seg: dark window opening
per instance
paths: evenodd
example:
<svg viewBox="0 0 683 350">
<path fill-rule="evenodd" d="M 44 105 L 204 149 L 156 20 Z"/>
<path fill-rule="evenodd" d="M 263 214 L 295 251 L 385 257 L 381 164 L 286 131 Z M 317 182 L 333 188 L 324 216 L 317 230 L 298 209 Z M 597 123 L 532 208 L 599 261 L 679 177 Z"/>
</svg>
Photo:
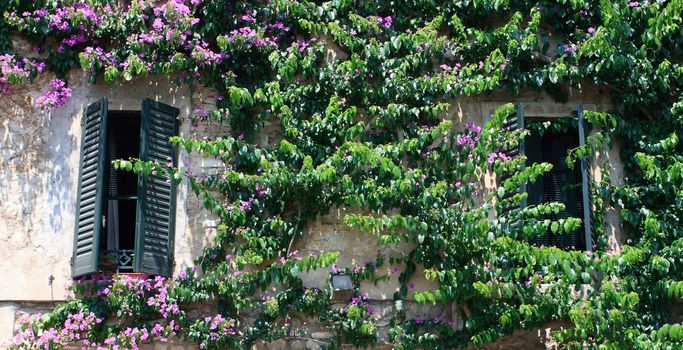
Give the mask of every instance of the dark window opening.
<svg viewBox="0 0 683 350">
<path fill-rule="evenodd" d="M 105 258 L 116 264 L 119 270 L 132 270 L 132 258 L 135 247 L 136 219 L 138 196 L 138 176 L 134 172 L 115 169 L 111 162 L 118 159 L 140 158 L 140 144 L 141 116 L 140 112 L 109 112 L 107 144 L 107 175 L 105 180 L 106 194 L 102 235 L 100 248 L 105 254 Z"/>
<path fill-rule="evenodd" d="M 552 170 L 536 180 L 536 182 L 527 184 L 528 198 L 526 202 L 530 205 L 552 202 L 561 202 L 567 207 L 559 213 L 546 218 L 551 219 L 557 219 L 573 217 L 581 219 L 583 214 L 581 171 L 579 164 L 572 169 L 566 164 L 566 158 L 569 150 L 578 147 L 578 131 L 575 127 L 565 131 L 546 130 L 543 134 L 534 130 L 525 140 L 525 153 L 527 157 L 527 164 L 546 162 L 553 165 Z M 544 235 L 533 240 L 534 245 L 553 246 L 567 250 L 585 250 L 584 228 L 582 226 L 574 232 L 555 234 L 549 231 Z"/>
</svg>

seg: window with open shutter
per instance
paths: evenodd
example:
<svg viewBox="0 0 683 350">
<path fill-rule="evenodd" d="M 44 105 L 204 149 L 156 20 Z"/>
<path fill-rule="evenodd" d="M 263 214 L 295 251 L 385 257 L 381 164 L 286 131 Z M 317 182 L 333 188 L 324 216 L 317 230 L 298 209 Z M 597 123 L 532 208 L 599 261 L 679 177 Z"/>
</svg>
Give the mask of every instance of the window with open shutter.
<svg viewBox="0 0 683 350">
<path fill-rule="evenodd" d="M 590 214 L 588 160 L 582 158 L 580 167 L 570 167 L 566 162 L 568 151 L 585 143 L 585 136 L 581 104 L 578 109 L 578 124 L 559 131 L 551 128 L 541 133 L 535 129 L 525 138 L 524 149 L 528 164 L 546 162 L 552 164 L 553 168 L 533 183 L 527 184 L 527 200 L 529 205 L 533 205 L 551 202 L 559 202 L 565 204 L 565 209 L 552 216 L 551 220 L 572 217 L 582 218 L 583 226 L 575 232 L 559 234 L 549 232 L 533 241 L 535 245 L 553 246 L 563 249 L 588 250 L 592 249 L 592 243 Z"/>
<path fill-rule="evenodd" d="M 77 200 L 76 219 L 74 239 L 74 247 L 72 259 L 72 277 L 78 277 L 98 271 L 100 235 L 102 228 L 102 205 L 105 192 L 105 155 L 107 135 L 108 105 L 108 99 L 104 98 L 85 108 L 82 119 L 81 155 Z"/>
<path fill-rule="evenodd" d="M 135 253 L 135 271 L 157 275 L 170 276 L 172 272 L 172 265 L 174 234 L 175 200 L 175 183 L 155 174 L 139 177 L 138 188 L 140 195 L 138 203 L 138 216 Z M 177 117 L 180 110 L 162 103 L 146 99 L 142 105 L 141 160 L 155 161 L 163 164 L 175 161 L 176 157 L 174 150 L 169 141 L 170 137 L 176 135 L 178 131 Z"/>
<path fill-rule="evenodd" d="M 175 152 L 168 139 L 178 133 L 177 109 L 148 99 L 142 101 L 142 111 L 107 111 L 107 100 L 103 99 L 85 108 L 83 120 L 83 130 L 77 213 L 72 275 L 76 277 L 100 271 L 107 272 L 142 272 L 155 275 L 171 276 L 172 270 L 175 206 L 175 189 L 173 183 L 154 174 L 138 175 L 132 172 L 115 169 L 110 163 L 116 159 L 137 158 L 167 163 L 175 160 Z"/>
</svg>

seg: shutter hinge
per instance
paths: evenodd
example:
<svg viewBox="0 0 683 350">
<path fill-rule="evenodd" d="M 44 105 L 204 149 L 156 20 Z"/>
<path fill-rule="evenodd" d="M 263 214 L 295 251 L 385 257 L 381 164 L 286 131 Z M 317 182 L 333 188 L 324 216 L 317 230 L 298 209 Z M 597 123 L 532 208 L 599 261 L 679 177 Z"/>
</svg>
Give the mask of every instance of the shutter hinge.
<svg viewBox="0 0 683 350">
<path fill-rule="evenodd" d="M 106 226 L 106 216 L 104 215 L 102 215 L 102 228 L 105 228 Z"/>
</svg>

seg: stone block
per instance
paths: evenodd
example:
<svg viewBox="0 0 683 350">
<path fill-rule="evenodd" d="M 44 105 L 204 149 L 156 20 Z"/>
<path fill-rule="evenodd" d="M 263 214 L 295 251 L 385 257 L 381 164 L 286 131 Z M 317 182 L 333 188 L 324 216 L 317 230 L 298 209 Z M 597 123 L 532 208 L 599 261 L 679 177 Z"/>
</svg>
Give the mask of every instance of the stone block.
<svg viewBox="0 0 683 350">
<path fill-rule="evenodd" d="M 305 342 L 301 340 L 294 340 L 290 345 L 290 349 L 293 350 L 305 350 L 306 348 L 306 342 Z"/>
<path fill-rule="evenodd" d="M 333 333 L 329 332 L 315 332 L 311 334 L 311 336 L 312 338 L 322 340 L 330 340 L 334 338 L 335 336 Z"/>
<path fill-rule="evenodd" d="M 317 342 L 313 340 L 310 340 L 306 342 L 306 349 L 311 350 L 319 350 L 321 347 L 320 343 Z"/>
<path fill-rule="evenodd" d="M 15 315 L 16 307 L 13 305 L 4 305 L 0 307 L 0 347 L 10 341 L 13 335 L 15 324 Z"/>
<path fill-rule="evenodd" d="M 169 350 L 169 348 L 168 344 L 162 343 L 155 343 L 154 346 L 154 350 Z"/>
</svg>

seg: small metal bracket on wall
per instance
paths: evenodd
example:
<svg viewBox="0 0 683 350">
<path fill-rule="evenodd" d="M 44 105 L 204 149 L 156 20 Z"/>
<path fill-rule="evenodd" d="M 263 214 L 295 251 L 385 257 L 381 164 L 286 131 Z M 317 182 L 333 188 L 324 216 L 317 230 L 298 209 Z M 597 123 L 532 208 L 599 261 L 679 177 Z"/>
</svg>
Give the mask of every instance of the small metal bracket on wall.
<svg viewBox="0 0 683 350">
<path fill-rule="evenodd" d="M 55 277 L 52 275 L 51 274 L 48 278 L 48 284 L 50 288 L 51 296 L 51 300 L 54 300 L 53 285 L 53 281 L 54 283 Z"/>
</svg>

